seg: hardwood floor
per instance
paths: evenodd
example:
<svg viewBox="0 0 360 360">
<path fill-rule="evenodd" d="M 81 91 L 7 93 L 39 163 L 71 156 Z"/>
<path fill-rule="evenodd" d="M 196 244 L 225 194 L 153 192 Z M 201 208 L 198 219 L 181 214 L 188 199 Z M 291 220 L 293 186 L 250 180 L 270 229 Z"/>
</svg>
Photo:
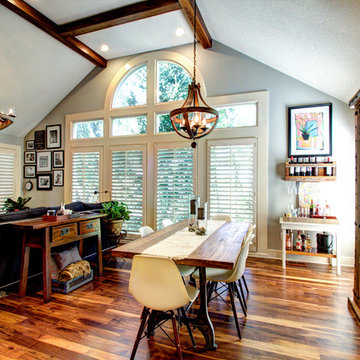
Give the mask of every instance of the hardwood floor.
<svg viewBox="0 0 360 360">
<path fill-rule="evenodd" d="M 231 311 L 220 299 L 210 302 L 209 312 L 215 328 L 218 351 L 208 351 L 203 348 L 204 340 L 198 331 L 193 332 L 199 347 L 193 349 L 184 325 L 181 329 L 180 336 L 184 359 L 360 359 L 360 328 L 347 309 L 347 298 L 352 292 L 353 268 L 343 268 L 342 276 L 336 276 L 336 268 L 320 265 L 289 265 L 285 272 L 281 267 L 280 261 L 255 259 L 249 259 L 246 276 L 250 291 L 248 299 L 248 315 L 245 319 L 238 303 L 238 311 L 243 339 L 239 342 Z M 53 300 L 47 304 L 43 302 L 42 291 L 21 299 L 14 293 L 0 300 L 0 359 L 67 359 L 101 359 L 112 360 L 129 358 L 140 321 L 141 307 L 128 293 L 130 263 L 126 262 L 121 268 L 120 263 L 104 269 L 104 277 L 99 278 L 67 295 L 53 294 Z M 135 359 L 171 359 L 176 357 L 176 349 L 159 329 L 152 340 L 142 339 Z M 166 327 L 172 336 L 171 325 L 169 321 Z M 199 305 L 194 304 L 191 316 Z"/>
</svg>

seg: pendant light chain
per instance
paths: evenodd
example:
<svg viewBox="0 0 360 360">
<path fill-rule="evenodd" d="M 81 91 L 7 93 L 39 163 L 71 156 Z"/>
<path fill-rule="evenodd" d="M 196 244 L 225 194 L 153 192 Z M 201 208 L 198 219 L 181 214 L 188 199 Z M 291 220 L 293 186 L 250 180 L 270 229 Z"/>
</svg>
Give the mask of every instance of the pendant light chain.
<svg viewBox="0 0 360 360">
<path fill-rule="evenodd" d="M 194 45 L 193 43 L 194 51 L 194 62 L 193 77 L 193 81 L 195 85 L 196 83 L 196 17 L 197 9 L 196 0 L 194 0 Z"/>
</svg>

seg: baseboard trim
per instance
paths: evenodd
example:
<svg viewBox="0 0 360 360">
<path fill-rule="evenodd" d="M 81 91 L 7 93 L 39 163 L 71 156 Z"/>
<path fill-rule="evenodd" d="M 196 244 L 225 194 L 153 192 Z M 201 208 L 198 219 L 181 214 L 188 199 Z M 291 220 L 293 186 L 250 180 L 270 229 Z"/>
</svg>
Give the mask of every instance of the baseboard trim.
<svg viewBox="0 0 360 360">
<path fill-rule="evenodd" d="M 329 264 L 330 259 L 321 257 L 311 256 L 289 255 L 287 255 L 287 260 L 294 261 L 298 261 L 308 263 Z M 267 249 L 267 252 L 257 253 L 250 252 L 249 255 L 250 257 L 263 258 L 282 260 L 282 252 L 279 250 L 271 249 Z M 341 265 L 348 267 L 354 267 L 354 258 L 347 256 L 341 256 Z"/>
</svg>

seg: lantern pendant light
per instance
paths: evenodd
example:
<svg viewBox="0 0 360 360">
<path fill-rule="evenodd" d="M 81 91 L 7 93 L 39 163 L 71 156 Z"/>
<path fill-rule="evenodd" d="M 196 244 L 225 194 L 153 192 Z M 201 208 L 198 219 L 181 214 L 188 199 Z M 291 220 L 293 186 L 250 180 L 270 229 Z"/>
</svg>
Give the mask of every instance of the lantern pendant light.
<svg viewBox="0 0 360 360">
<path fill-rule="evenodd" d="M 202 97 L 200 90 L 200 83 L 196 84 L 196 15 L 197 11 L 196 0 L 195 0 L 194 5 L 194 56 L 193 81 L 189 85 L 187 98 L 181 108 L 176 109 L 170 112 L 170 116 L 173 127 L 177 134 L 185 138 L 194 140 L 191 145 L 194 149 L 196 146 L 196 139 L 200 138 L 210 133 L 215 128 L 218 118 L 218 111 L 208 106 Z"/>
</svg>

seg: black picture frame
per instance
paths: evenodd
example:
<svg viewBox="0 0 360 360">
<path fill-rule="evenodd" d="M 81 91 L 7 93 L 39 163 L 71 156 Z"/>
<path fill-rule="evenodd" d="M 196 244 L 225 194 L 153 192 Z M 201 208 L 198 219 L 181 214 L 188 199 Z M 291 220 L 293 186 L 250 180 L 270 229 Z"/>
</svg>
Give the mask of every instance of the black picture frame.
<svg viewBox="0 0 360 360">
<path fill-rule="evenodd" d="M 54 170 L 53 173 L 53 184 L 54 188 L 55 186 L 60 187 L 64 186 L 64 170 Z"/>
<path fill-rule="evenodd" d="M 25 151 L 24 154 L 24 164 L 36 164 L 37 156 L 35 155 L 37 155 L 36 151 Z"/>
<path fill-rule="evenodd" d="M 45 130 L 38 130 L 34 132 L 34 146 L 35 150 L 40 150 L 45 149 L 45 138 L 46 134 Z"/>
<path fill-rule="evenodd" d="M 61 124 L 56 124 L 58 125 L 50 125 L 46 126 L 46 148 L 49 149 L 56 149 L 61 148 Z"/>
<path fill-rule="evenodd" d="M 24 143 L 26 143 L 26 150 L 34 150 L 35 148 L 34 140 L 28 140 Z"/>
<path fill-rule="evenodd" d="M 53 168 L 63 168 L 64 166 L 64 150 L 55 150 L 57 151 L 53 151 Z"/>
<path fill-rule="evenodd" d="M 44 172 L 48 172 L 52 171 L 52 152 L 50 151 L 42 151 L 37 153 L 37 158 L 36 163 L 37 169 L 36 167 L 37 173 Z"/>
<path fill-rule="evenodd" d="M 325 103 L 321 104 L 294 106 L 288 107 L 288 156 L 300 157 L 313 156 L 317 156 L 324 157 L 332 155 L 332 103 Z"/>
<path fill-rule="evenodd" d="M 24 174 L 23 172 L 24 178 L 36 178 L 36 165 L 24 165 Z M 32 169 L 32 175 L 29 175 L 29 169 Z"/>
<path fill-rule="evenodd" d="M 38 174 L 37 177 L 37 189 L 38 191 L 47 190 L 52 190 L 52 175 L 51 173 L 49 174 Z"/>
</svg>

